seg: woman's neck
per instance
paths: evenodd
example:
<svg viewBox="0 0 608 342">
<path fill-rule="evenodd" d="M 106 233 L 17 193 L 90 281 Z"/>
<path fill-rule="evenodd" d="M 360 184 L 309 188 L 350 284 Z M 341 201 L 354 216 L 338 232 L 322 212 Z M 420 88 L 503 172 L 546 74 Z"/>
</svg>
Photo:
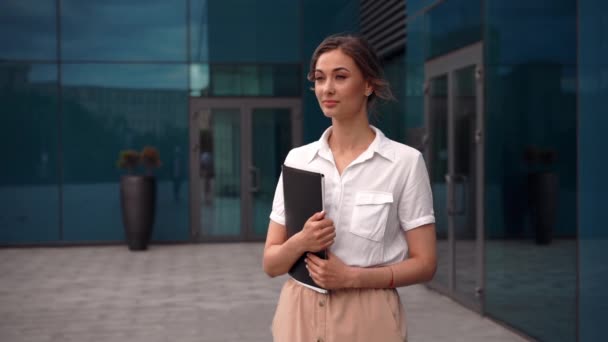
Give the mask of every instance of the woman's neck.
<svg viewBox="0 0 608 342">
<path fill-rule="evenodd" d="M 374 139 L 375 133 L 370 127 L 366 116 L 362 116 L 349 120 L 332 120 L 332 130 L 328 142 L 332 152 L 351 152 L 365 150 L 371 143 Z"/>
</svg>

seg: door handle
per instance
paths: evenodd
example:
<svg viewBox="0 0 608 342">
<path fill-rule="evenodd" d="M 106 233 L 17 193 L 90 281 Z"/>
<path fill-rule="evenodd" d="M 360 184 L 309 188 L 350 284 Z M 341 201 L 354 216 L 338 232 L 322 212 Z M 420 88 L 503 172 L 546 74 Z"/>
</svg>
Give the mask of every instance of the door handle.
<svg viewBox="0 0 608 342">
<path fill-rule="evenodd" d="M 460 174 L 452 175 L 446 174 L 445 177 L 446 182 L 451 190 L 451 195 L 448 201 L 448 215 L 454 216 L 459 215 L 464 215 L 466 212 L 466 186 L 468 178 L 464 175 Z M 456 209 L 456 185 L 461 183 L 461 208 Z"/>
<path fill-rule="evenodd" d="M 251 176 L 252 184 L 250 191 L 253 193 L 257 192 L 260 190 L 261 176 L 259 170 L 260 169 L 253 166 L 250 166 L 250 172 Z"/>
</svg>

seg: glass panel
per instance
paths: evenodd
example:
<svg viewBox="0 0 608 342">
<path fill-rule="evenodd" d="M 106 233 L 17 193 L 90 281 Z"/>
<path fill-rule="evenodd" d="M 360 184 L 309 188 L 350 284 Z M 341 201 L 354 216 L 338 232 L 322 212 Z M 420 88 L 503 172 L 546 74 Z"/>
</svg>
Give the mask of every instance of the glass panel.
<svg viewBox="0 0 608 342">
<path fill-rule="evenodd" d="M 427 7 L 436 3 L 440 2 L 442 0 L 408 0 L 407 3 L 407 7 L 408 15 L 410 16 L 414 16 Z"/>
<path fill-rule="evenodd" d="M 577 81 L 577 2 L 569 0 L 489 0 L 484 2 L 485 81 L 486 124 L 486 187 L 485 191 L 486 281 L 485 307 L 488 314 L 507 323 L 540 340 L 547 341 L 576 341 L 577 213 L 577 145 L 585 135 L 583 131 L 577 137 L 577 110 L 576 85 L 585 83 L 582 78 Z M 594 7 L 594 13 L 605 13 Z M 589 37 L 581 32 L 578 37 Z"/>
<path fill-rule="evenodd" d="M 199 136 L 200 155 L 199 159 L 201 192 L 200 197 L 201 209 L 201 236 L 240 236 L 241 232 L 241 140 L 240 109 L 213 109 L 202 113 L 207 116 L 200 119 Z"/>
<path fill-rule="evenodd" d="M 190 64 L 190 95 L 193 97 L 210 96 L 210 87 L 209 64 Z"/>
<path fill-rule="evenodd" d="M 210 76 L 211 74 L 211 96 L 300 96 L 300 69 L 298 65 L 211 65 Z"/>
<path fill-rule="evenodd" d="M 390 86 L 396 101 L 380 101 L 370 115 L 370 122 L 383 131 L 386 136 L 396 141 L 405 143 L 405 116 L 404 112 L 405 94 L 405 58 L 402 53 L 384 62 L 384 74 Z"/>
<path fill-rule="evenodd" d="M 30 243 L 56 241 L 60 239 L 59 232 L 58 153 L 58 103 L 57 64 L 42 64 L 0 64 L 0 152 L 3 161 L 0 170 L 0 244 Z"/>
<path fill-rule="evenodd" d="M 447 116 L 447 76 L 444 75 L 430 80 L 428 93 L 429 101 L 429 146 L 430 156 L 426 157 L 429 170 L 431 185 L 433 194 L 436 222 L 437 240 L 438 268 L 435 276 L 434 281 L 445 287 L 448 287 L 449 263 L 448 232 L 448 220 L 446 204 L 447 198 L 447 187 L 445 177 L 448 173 Z"/>
<path fill-rule="evenodd" d="M 253 207 L 254 236 L 259 237 L 265 237 L 277 182 L 281 171 L 281 166 L 292 146 L 291 117 L 291 109 L 253 109 L 253 139 L 252 148 L 254 188 L 258 189 L 253 192 Z"/>
<path fill-rule="evenodd" d="M 454 71 L 453 108 L 454 142 L 452 158 L 454 158 L 454 183 L 455 213 L 453 217 L 455 237 L 455 290 L 463 295 L 473 303 L 477 303 L 476 291 L 478 274 L 477 267 L 476 200 L 476 144 L 474 140 L 477 115 L 476 111 L 477 99 L 476 94 L 475 65 L 466 68 Z"/>
<path fill-rule="evenodd" d="M 485 305 L 487 313 L 541 340 L 554 341 L 574 341 L 576 336 L 576 202 L 577 128 L 575 87 L 571 86 L 575 78 L 575 69 L 565 65 L 532 63 L 486 67 L 486 216 L 486 286 Z"/>
<path fill-rule="evenodd" d="M 438 56 L 481 40 L 481 7 L 479 1 L 461 0 L 445 1 L 434 7 L 425 16 L 429 31 L 429 41 L 428 50 L 426 54 L 427 59 Z"/>
<path fill-rule="evenodd" d="M 77 0 L 62 0 L 61 9 L 62 59 L 82 61 L 86 60 L 103 61 L 115 60 L 126 61 L 187 61 L 187 45 L 186 0 L 173 1 L 151 0 L 144 3 L 138 2 L 123 2 L 100 0 L 81 1 Z"/>
<path fill-rule="evenodd" d="M 64 226 L 65 239 L 69 241 L 114 241 L 124 239 L 119 200 L 119 181 L 122 170 L 117 168 L 116 163 L 120 150 L 131 149 L 141 151 L 144 146 L 153 146 L 159 150 L 162 164 L 155 172 L 157 179 L 157 202 L 155 223 L 152 240 L 184 240 L 188 238 L 187 185 L 188 117 L 187 66 L 149 65 L 125 65 L 67 64 L 62 66 L 62 119 Z"/>
<path fill-rule="evenodd" d="M 0 59 L 57 60 L 57 45 L 56 4 L 56 0 L 21 0 L 19 1 L 0 1 L 0 42 L 2 42 L 2 47 L 0 50 Z"/>
<path fill-rule="evenodd" d="M 576 65 L 576 25 L 577 1 L 567 0 L 486 0 L 485 5 L 486 16 L 485 35 L 487 44 L 486 49 L 486 64 L 515 64 L 532 62 L 543 63 L 549 62 Z M 542 49 L 537 48 L 542 43 Z"/>
<path fill-rule="evenodd" d="M 208 11 L 208 0 L 190 0 L 190 48 L 191 60 L 195 62 L 205 62 L 209 61 L 209 41 L 208 32 L 209 28 Z"/>
<path fill-rule="evenodd" d="M 222 0 L 220 1 L 207 1 L 208 12 L 207 17 L 208 29 L 209 61 L 217 63 L 253 63 L 257 61 L 263 61 L 271 63 L 297 63 L 301 62 L 300 35 L 302 5 L 297 1 L 283 1 L 279 3 L 273 0 Z M 356 17 L 349 17 L 350 22 Z M 195 3 L 202 0 L 194 0 Z M 325 22 L 321 20 L 314 22 Z M 326 5 L 325 9 L 330 10 Z"/>
<path fill-rule="evenodd" d="M 606 154 L 608 122 L 608 65 L 605 60 L 608 55 L 608 46 L 606 42 L 608 2 L 604 0 L 584 0 L 578 2 L 579 6 L 579 55 L 578 75 L 579 103 L 578 131 L 579 153 L 578 177 L 579 187 L 578 219 L 579 233 L 579 301 L 578 305 L 579 341 L 600 341 L 605 338 L 606 322 L 605 318 L 608 314 L 608 292 L 605 287 L 608 282 L 608 235 L 606 228 L 606 194 L 608 194 L 608 182 L 606 182 L 606 171 L 608 167 L 608 158 L 598 157 Z"/>
<path fill-rule="evenodd" d="M 414 18 L 408 18 L 408 46 L 405 55 L 405 76 L 402 76 L 404 80 L 406 97 L 404 101 L 405 105 L 404 121 L 408 129 L 424 127 L 424 96 L 423 91 L 425 79 L 424 70 L 424 53 L 427 36 L 424 17 L 418 17 Z"/>
</svg>

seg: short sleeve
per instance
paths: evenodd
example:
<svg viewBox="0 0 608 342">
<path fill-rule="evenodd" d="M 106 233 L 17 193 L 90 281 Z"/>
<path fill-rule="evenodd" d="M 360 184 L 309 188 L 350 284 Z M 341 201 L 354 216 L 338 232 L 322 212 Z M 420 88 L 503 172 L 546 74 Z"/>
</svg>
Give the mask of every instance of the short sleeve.
<svg viewBox="0 0 608 342">
<path fill-rule="evenodd" d="M 270 215 L 270 219 L 275 222 L 285 226 L 285 218 L 284 199 L 283 192 L 282 171 L 276 186 L 276 188 L 273 202 L 272 206 L 272 210 Z"/>
<path fill-rule="evenodd" d="M 284 202 L 283 187 L 282 172 L 281 172 L 276 188 L 272 206 L 272 210 L 270 214 L 270 219 L 275 222 L 284 226 L 285 226 L 285 213 Z M 292 161 L 293 157 L 293 149 L 287 155 L 285 159 L 284 164 L 290 165 L 290 161 Z"/>
<path fill-rule="evenodd" d="M 421 153 L 418 153 L 413 162 L 405 182 L 403 192 L 398 207 L 398 211 L 399 219 L 402 229 L 406 231 L 426 224 L 435 223 L 435 219 L 433 207 L 433 200 L 429 178 L 424 159 Z"/>
</svg>

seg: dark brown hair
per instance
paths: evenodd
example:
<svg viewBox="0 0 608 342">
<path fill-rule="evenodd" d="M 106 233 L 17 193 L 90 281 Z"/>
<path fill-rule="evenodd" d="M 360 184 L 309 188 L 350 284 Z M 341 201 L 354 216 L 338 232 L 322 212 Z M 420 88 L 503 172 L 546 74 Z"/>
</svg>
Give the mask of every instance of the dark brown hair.
<svg viewBox="0 0 608 342">
<path fill-rule="evenodd" d="M 310 69 L 307 77 L 309 81 L 314 82 L 315 78 L 314 76 L 317 61 L 322 54 L 334 50 L 339 49 L 345 54 L 352 58 L 357 66 L 361 71 L 365 80 L 371 83 L 374 92 L 368 98 L 368 110 L 372 109 L 378 98 L 385 100 L 395 100 L 390 88 L 389 83 L 384 79 L 382 70 L 379 59 L 376 53 L 369 43 L 363 37 L 347 34 L 338 34 L 327 37 L 323 40 L 313 53 L 310 64 Z"/>
</svg>

